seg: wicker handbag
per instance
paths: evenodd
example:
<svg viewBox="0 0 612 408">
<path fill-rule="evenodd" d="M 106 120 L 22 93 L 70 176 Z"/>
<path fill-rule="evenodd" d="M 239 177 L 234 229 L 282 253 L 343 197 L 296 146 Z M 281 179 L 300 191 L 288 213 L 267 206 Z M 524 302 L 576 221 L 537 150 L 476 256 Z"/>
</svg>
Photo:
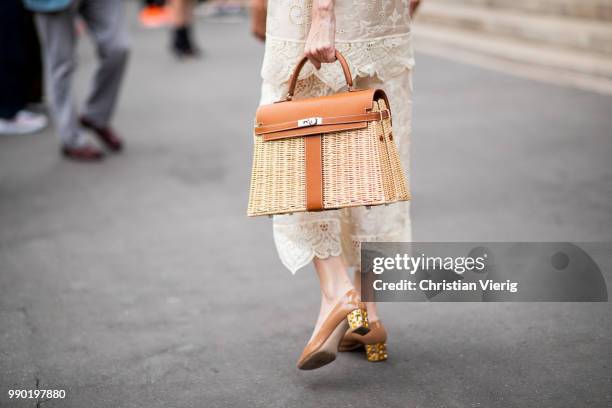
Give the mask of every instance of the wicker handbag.
<svg viewBox="0 0 612 408">
<path fill-rule="evenodd" d="M 292 100 L 300 71 L 308 59 L 303 58 L 294 69 L 286 99 L 273 104 L 260 106 L 256 115 L 253 165 L 247 214 L 251 216 L 325 210 L 356 206 L 372 206 L 411 199 L 392 133 L 390 106 L 384 91 L 377 89 L 353 89 L 351 73 L 343 56 L 336 50 L 336 58 L 341 64 L 348 87 L 348 92 L 300 100 Z"/>
</svg>

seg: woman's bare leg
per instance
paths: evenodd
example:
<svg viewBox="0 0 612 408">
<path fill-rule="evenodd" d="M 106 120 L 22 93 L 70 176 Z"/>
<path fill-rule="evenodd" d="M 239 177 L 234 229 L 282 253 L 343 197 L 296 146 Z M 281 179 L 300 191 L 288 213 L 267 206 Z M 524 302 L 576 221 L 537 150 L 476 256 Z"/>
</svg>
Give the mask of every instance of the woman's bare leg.
<svg viewBox="0 0 612 408">
<path fill-rule="evenodd" d="M 342 256 L 332 256 L 324 259 L 318 258 L 313 259 L 314 266 L 319 277 L 321 293 L 321 304 L 319 316 L 315 328 L 316 332 L 340 297 L 344 295 L 349 290 L 354 288 L 347 272 L 347 267 Z"/>
<path fill-rule="evenodd" d="M 170 7 L 172 11 L 172 22 L 175 27 L 180 27 L 190 25 L 193 19 L 194 0 L 170 0 Z"/>
<path fill-rule="evenodd" d="M 377 313 L 377 308 L 375 302 L 364 302 L 367 308 L 368 320 L 371 322 L 378 321 L 379 317 Z M 359 269 L 356 269 L 354 273 L 354 285 L 357 291 L 361 294 L 361 273 Z"/>
</svg>

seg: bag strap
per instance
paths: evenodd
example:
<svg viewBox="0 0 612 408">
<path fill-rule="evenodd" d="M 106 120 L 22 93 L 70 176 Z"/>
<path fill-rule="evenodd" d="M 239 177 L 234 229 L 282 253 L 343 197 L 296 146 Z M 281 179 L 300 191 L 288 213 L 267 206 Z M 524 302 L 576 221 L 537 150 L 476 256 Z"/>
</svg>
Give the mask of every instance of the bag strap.
<svg viewBox="0 0 612 408">
<path fill-rule="evenodd" d="M 290 101 L 292 100 L 297 83 L 300 71 L 308 60 L 308 57 L 303 57 L 300 61 L 296 66 L 292 75 L 289 86 L 289 89 L 285 100 Z M 351 91 L 353 87 L 352 76 L 348 65 L 345 59 L 341 53 L 336 49 L 335 54 L 336 59 L 341 65 L 349 91 Z"/>
</svg>

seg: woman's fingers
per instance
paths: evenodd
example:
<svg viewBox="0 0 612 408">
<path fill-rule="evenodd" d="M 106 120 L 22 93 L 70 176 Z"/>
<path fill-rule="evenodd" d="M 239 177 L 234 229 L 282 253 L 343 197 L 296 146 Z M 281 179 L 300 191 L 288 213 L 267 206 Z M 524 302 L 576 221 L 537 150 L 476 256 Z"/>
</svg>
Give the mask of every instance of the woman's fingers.
<svg viewBox="0 0 612 408">
<path fill-rule="evenodd" d="M 313 64 L 318 71 L 321 67 L 321 62 L 317 59 L 312 57 L 308 57 L 309 61 Z"/>
<path fill-rule="evenodd" d="M 315 50 L 315 58 L 318 62 L 319 60 L 319 65 L 320 65 L 324 62 L 325 62 L 322 56 L 322 54 L 319 48 L 317 47 Z"/>
<path fill-rule="evenodd" d="M 317 70 L 319 70 L 321 67 L 321 63 L 317 58 L 312 56 L 308 56 L 309 61 L 314 65 Z"/>
<path fill-rule="evenodd" d="M 317 47 L 316 50 L 316 59 L 322 63 L 326 62 L 323 55 L 322 48 L 323 47 Z"/>
<path fill-rule="evenodd" d="M 313 47 L 305 49 L 305 55 L 309 60 L 315 67 L 317 70 L 320 69 L 321 65 L 321 61 L 318 55 L 317 49 Z"/>
<path fill-rule="evenodd" d="M 331 63 L 336 60 L 335 55 L 335 48 L 331 46 L 313 46 L 305 50 L 305 55 L 309 60 L 316 68 L 316 69 L 320 69 L 322 63 Z"/>
<path fill-rule="evenodd" d="M 318 51 L 320 61 L 327 63 L 331 63 L 335 61 L 336 60 L 335 55 L 335 51 L 334 47 L 327 45 L 329 46 L 320 47 Z"/>
</svg>

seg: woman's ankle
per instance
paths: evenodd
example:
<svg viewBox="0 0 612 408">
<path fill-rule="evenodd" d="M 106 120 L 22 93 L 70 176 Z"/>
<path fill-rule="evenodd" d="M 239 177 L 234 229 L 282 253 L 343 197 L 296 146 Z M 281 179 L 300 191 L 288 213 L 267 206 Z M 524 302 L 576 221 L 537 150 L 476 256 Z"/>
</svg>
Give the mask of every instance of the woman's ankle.
<svg viewBox="0 0 612 408">
<path fill-rule="evenodd" d="M 353 284 L 348 279 L 344 281 L 333 282 L 333 284 L 326 287 L 322 287 L 322 301 L 327 304 L 334 304 L 343 296 L 350 290 L 353 290 L 354 288 Z"/>
<path fill-rule="evenodd" d="M 377 312 L 377 308 L 376 303 L 372 302 L 364 302 L 367 311 L 368 317 L 369 322 L 374 322 L 380 320 Z"/>
<path fill-rule="evenodd" d="M 325 259 L 315 258 L 313 262 L 319 278 L 323 303 L 335 303 L 341 297 L 354 287 L 347 273 L 347 268 L 342 256 L 331 256 Z"/>
</svg>

